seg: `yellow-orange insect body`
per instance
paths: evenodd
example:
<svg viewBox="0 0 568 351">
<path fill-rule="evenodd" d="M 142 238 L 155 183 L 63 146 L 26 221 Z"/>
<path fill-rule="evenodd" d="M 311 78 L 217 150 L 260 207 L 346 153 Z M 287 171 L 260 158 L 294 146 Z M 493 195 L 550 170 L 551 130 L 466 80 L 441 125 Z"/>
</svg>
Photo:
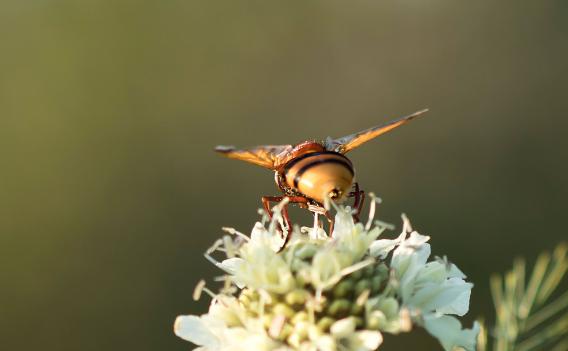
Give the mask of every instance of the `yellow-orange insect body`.
<svg viewBox="0 0 568 351">
<path fill-rule="evenodd" d="M 285 181 L 286 185 L 290 188 L 301 194 L 322 204 L 324 203 L 326 198 L 330 198 L 337 202 L 343 201 L 352 187 L 354 179 L 354 170 L 351 161 L 346 157 L 336 152 L 323 151 L 321 152 L 310 152 L 293 159 L 284 165 L 281 175 Z"/>
<path fill-rule="evenodd" d="M 352 163 L 344 154 L 375 138 L 400 126 L 427 111 L 423 110 L 396 120 L 336 139 L 328 138 L 322 141 L 307 141 L 294 145 L 264 145 L 246 149 L 237 149 L 231 146 L 218 146 L 215 150 L 228 157 L 255 164 L 269 169 L 275 172 L 275 179 L 278 186 L 285 196 L 262 196 L 262 202 L 264 208 L 271 218 L 272 212 L 270 203 L 279 202 L 285 199 L 311 211 L 325 215 L 330 223 L 329 233 L 333 233 L 333 217 L 324 206 L 327 198 L 339 203 L 348 197 L 353 197 L 354 219 L 358 220 L 365 196 L 364 191 L 360 190 L 355 178 L 355 173 Z M 290 232 L 291 226 L 285 205 L 281 209 L 285 225 L 283 231 Z M 290 236 L 286 235 L 286 243 Z"/>
</svg>

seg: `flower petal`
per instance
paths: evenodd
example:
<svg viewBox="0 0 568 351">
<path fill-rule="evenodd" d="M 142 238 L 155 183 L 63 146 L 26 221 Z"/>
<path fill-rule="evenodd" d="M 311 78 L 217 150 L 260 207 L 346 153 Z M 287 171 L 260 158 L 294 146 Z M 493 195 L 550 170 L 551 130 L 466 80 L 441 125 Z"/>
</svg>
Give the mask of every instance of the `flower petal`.
<svg viewBox="0 0 568 351">
<path fill-rule="evenodd" d="M 426 330 L 440 341 L 445 351 L 451 351 L 458 347 L 463 348 L 468 351 L 475 351 L 477 336 L 479 332 L 479 325 L 476 321 L 472 329 L 462 329 L 461 323 L 454 317 L 448 316 L 442 316 L 438 317 L 434 315 L 429 315 L 424 317 L 424 326 Z"/>
<path fill-rule="evenodd" d="M 331 333 L 334 337 L 338 338 L 347 337 L 352 334 L 355 330 L 356 326 L 355 320 L 352 318 L 345 318 L 339 320 L 333 324 L 330 328 Z"/>
<path fill-rule="evenodd" d="M 187 315 L 185 316 L 178 316 L 175 321 L 174 326 L 174 332 L 178 337 L 191 342 L 197 345 L 204 346 L 207 348 L 214 349 L 219 346 L 219 341 L 206 325 L 203 319 L 196 316 Z"/>
<path fill-rule="evenodd" d="M 334 225 L 334 229 L 332 235 L 333 238 L 340 238 L 345 235 L 347 235 L 351 233 L 355 226 L 352 214 L 347 209 L 343 208 L 339 208 L 336 213 Z"/>
<path fill-rule="evenodd" d="M 438 309 L 435 311 L 439 314 L 454 314 L 460 316 L 465 315 L 469 310 L 469 305 L 471 293 L 471 288 L 462 292 L 452 303 Z"/>
<path fill-rule="evenodd" d="M 392 250 L 404 240 L 406 236 L 406 232 L 402 232 L 397 239 L 385 239 L 375 240 L 370 246 L 370 256 L 377 257 L 381 259 L 385 259 Z"/>
<path fill-rule="evenodd" d="M 373 331 L 363 330 L 365 331 L 357 332 L 355 335 L 358 344 L 362 346 L 359 347 L 360 350 L 376 350 L 381 344 L 383 340 L 382 334 L 377 331 Z"/>
<path fill-rule="evenodd" d="M 424 313 L 434 312 L 445 313 L 449 313 L 463 315 L 468 311 L 470 291 L 474 284 L 466 282 L 459 278 L 452 278 L 441 283 L 435 282 L 428 284 L 417 290 L 411 297 L 407 299 L 406 304 L 410 307 L 420 310 Z"/>
</svg>

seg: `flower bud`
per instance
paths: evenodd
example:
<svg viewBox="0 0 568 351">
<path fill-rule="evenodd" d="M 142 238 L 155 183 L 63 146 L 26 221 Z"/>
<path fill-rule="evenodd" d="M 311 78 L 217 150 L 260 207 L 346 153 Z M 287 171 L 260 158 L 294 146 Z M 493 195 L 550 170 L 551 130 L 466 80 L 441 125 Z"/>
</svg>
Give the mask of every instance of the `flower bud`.
<svg viewBox="0 0 568 351">
<path fill-rule="evenodd" d="M 367 317 L 366 322 L 366 328 L 372 330 L 380 330 L 382 326 L 384 326 L 387 322 L 386 316 L 380 311 L 374 311 Z"/>
<path fill-rule="evenodd" d="M 375 269 L 374 265 L 369 265 L 363 269 L 363 274 L 366 278 L 370 278 L 373 277 L 374 273 L 375 273 Z"/>
<path fill-rule="evenodd" d="M 363 271 L 361 269 L 352 273 L 349 277 L 354 280 L 356 281 L 360 280 L 363 276 Z"/>
<path fill-rule="evenodd" d="M 358 281 L 356 285 L 355 286 L 355 296 L 359 296 L 364 291 L 370 288 L 371 284 L 371 283 L 369 280 L 365 279 Z"/>
<path fill-rule="evenodd" d="M 308 313 L 304 311 L 299 311 L 301 312 L 298 312 L 293 316 L 291 320 L 292 324 L 296 324 L 300 322 L 306 321 L 310 318 L 309 317 Z"/>
<path fill-rule="evenodd" d="M 325 316 L 317 322 L 317 326 L 320 331 L 325 332 L 329 331 L 329 329 L 331 326 L 335 321 L 336 320 L 330 317 L 326 316 Z"/>
<path fill-rule="evenodd" d="M 306 301 L 309 296 L 310 295 L 308 291 L 300 289 L 296 289 L 286 294 L 285 298 L 285 302 L 289 305 L 303 305 Z"/>
<path fill-rule="evenodd" d="M 351 308 L 351 303 L 349 300 L 343 299 L 339 299 L 334 301 L 329 305 L 329 306 L 327 310 L 328 314 L 336 318 L 340 318 L 346 316 L 349 312 Z"/>
<path fill-rule="evenodd" d="M 287 305 L 283 303 L 279 303 L 274 306 L 272 310 L 273 314 L 278 315 L 282 315 L 289 319 L 293 317 L 295 313 L 295 312 L 292 308 Z"/>
<path fill-rule="evenodd" d="M 334 297 L 339 298 L 346 297 L 351 293 L 353 286 L 351 281 L 349 280 L 342 280 L 334 287 L 333 292 Z"/>
<path fill-rule="evenodd" d="M 371 279 L 371 290 L 373 294 L 379 293 L 380 290 L 383 282 L 384 281 L 382 277 L 379 275 L 375 276 Z"/>
</svg>

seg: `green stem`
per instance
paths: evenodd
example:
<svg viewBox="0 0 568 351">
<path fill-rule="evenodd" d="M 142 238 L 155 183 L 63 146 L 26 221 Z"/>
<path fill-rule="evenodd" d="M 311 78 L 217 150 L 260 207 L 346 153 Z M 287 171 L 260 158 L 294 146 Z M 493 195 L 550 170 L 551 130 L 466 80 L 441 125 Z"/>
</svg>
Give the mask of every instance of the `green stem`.
<svg viewBox="0 0 568 351">
<path fill-rule="evenodd" d="M 568 337 L 566 337 L 563 339 L 552 349 L 549 351 L 564 351 L 568 350 Z"/>
<path fill-rule="evenodd" d="M 539 256 L 535 265 L 533 271 L 527 290 L 519 307 L 519 319 L 526 319 L 530 313 L 532 308 L 538 291 L 544 275 L 545 275 L 548 265 L 550 261 L 550 256 L 548 253 L 544 253 Z"/>
<path fill-rule="evenodd" d="M 553 338 L 564 335 L 568 327 L 568 314 L 560 319 L 537 334 L 527 339 L 518 345 L 515 349 L 515 351 L 529 351 L 533 349 L 538 346 L 543 346 L 546 342 L 550 342 Z"/>
<path fill-rule="evenodd" d="M 539 325 L 547 319 L 551 317 L 564 309 L 568 307 L 568 291 L 567 291 L 557 299 L 553 302 L 547 305 L 528 319 L 525 325 L 524 332 L 529 331 L 533 328 Z"/>
</svg>

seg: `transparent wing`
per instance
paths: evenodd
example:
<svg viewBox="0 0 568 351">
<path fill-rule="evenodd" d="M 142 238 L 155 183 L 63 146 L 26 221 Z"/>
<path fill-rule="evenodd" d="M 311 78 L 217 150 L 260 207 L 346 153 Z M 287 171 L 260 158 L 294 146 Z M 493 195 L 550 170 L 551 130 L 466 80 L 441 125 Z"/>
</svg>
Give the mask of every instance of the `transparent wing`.
<svg viewBox="0 0 568 351">
<path fill-rule="evenodd" d="M 368 141 L 402 125 L 416 117 L 417 117 L 428 111 L 428 109 L 424 109 L 407 116 L 396 119 L 385 124 L 373 127 L 354 134 L 335 139 L 328 138 L 326 141 L 326 149 L 336 151 L 344 154 Z"/>
<path fill-rule="evenodd" d="M 293 149 L 292 145 L 265 145 L 246 149 L 237 149 L 232 146 L 219 146 L 215 147 L 215 151 L 219 152 L 229 158 L 240 160 L 254 164 L 273 170 L 281 163 L 280 161 Z"/>
</svg>

